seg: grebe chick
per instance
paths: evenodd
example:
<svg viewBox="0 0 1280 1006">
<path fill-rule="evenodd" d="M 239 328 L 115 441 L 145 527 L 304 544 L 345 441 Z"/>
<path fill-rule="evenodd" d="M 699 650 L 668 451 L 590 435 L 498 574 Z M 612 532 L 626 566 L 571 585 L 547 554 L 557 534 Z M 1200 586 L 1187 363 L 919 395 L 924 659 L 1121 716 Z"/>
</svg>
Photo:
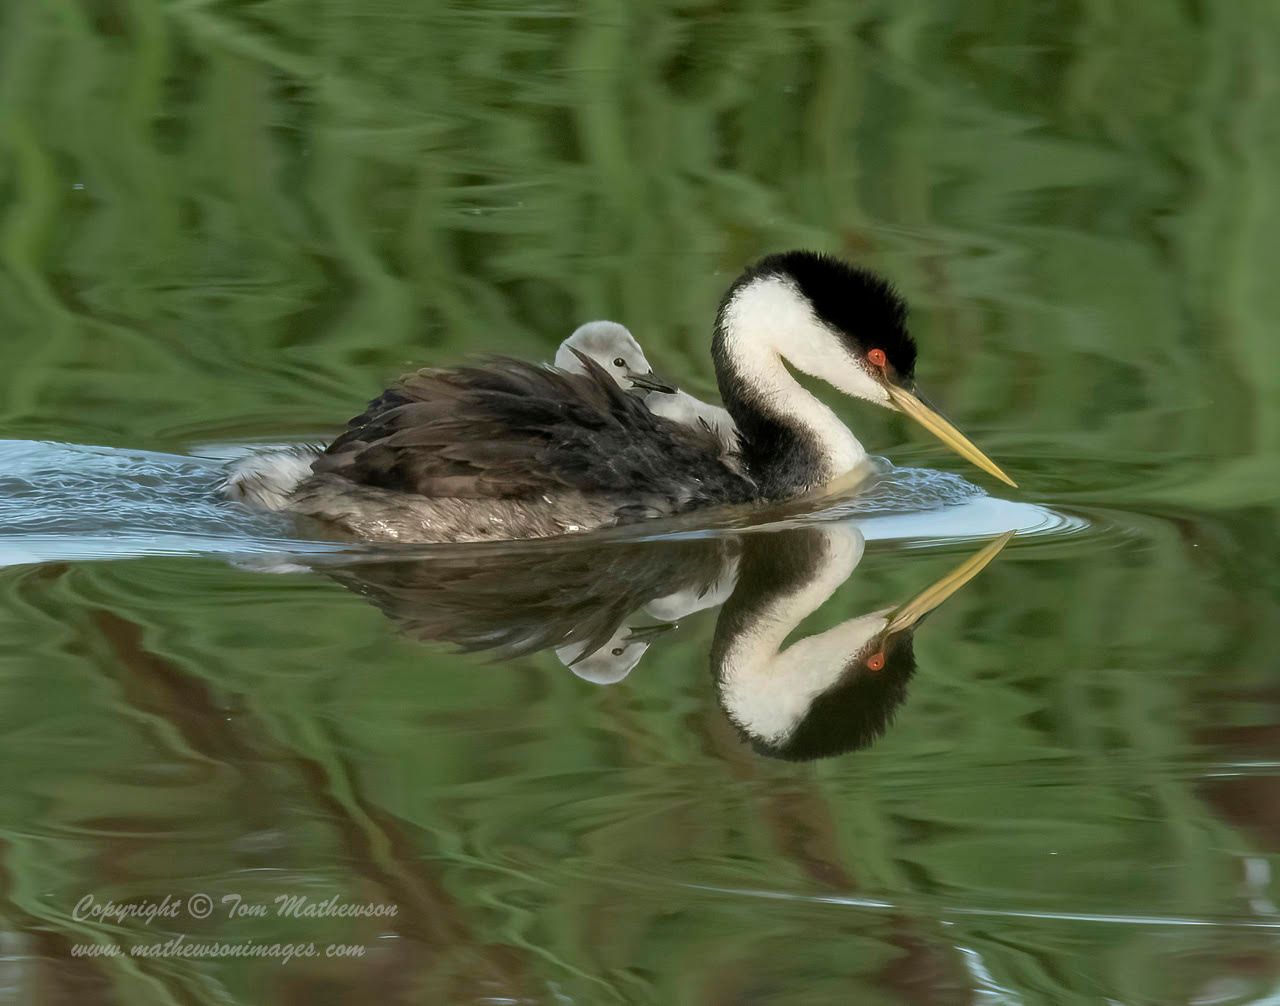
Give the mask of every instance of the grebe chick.
<svg viewBox="0 0 1280 1006">
<path fill-rule="evenodd" d="M 849 429 L 790 373 L 788 366 L 826 381 L 847 395 L 908 414 L 963 457 L 1011 485 L 1013 480 L 914 393 L 916 346 L 905 326 L 906 305 L 883 279 L 830 257 L 801 251 L 769 256 L 744 272 L 730 287 L 718 308 L 711 349 L 722 398 L 739 431 L 741 474 L 712 434 L 659 417 L 621 388 L 600 365 L 583 356 L 586 375 L 573 375 L 542 365 L 502 358 L 474 367 L 418 370 L 378 396 L 325 451 L 287 501 L 288 510 L 332 523 L 346 533 L 368 539 L 431 542 L 534 538 L 580 531 L 716 506 L 785 500 L 818 488 L 861 467 L 868 453 Z"/>
<path fill-rule="evenodd" d="M 583 354 L 598 364 L 623 390 L 631 390 L 638 381 L 643 383 L 641 390 L 647 393 L 653 383 L 670 390 L 668 386 L 657 378 L 639 343 L 625 326 L 609 320 L 596 320 L 579 325 L 559 346 L 554 358 L 554 366 L 569 373 L 584 374 L 588 371 L 581 360 Z"/>
<path fill-rule="evenodd" d="M 692 426 L 703 425 L 715 435 L 725 455 L 734 455 L 738 449 L 737 427 L 726 409 L 703 401 L 680 389 L 668 393 L 655 389 L 649 392 L 645 401 L 652 412 L 675 422 Z"/>
<path fill-rule="evenodd" d="M 574 351 L 581 352 L 599 363 L 621 387 L 634 389 L 643 394 L 645 403 L 655 414 L 689 426 L 703 425 L 717 436 L 726 455 L 732 455 L 737 449 L 736 428 L 727 410 L 702 401 L 657 377 L 638 342 L 626 327 L 616 322 L 601 320 L 587 323 L 579 327 L 559 347 L 555 359 L 555 366 L 572 373 L 585 373 L 585 368 Z"/>
</svg>

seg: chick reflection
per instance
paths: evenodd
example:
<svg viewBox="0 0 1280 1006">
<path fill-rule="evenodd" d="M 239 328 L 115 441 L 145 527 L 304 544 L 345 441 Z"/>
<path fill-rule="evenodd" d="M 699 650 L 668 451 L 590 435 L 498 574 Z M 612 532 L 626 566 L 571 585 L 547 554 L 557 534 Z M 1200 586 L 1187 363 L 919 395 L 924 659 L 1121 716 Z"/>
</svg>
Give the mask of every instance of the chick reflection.
<svg viewBox="0 0 1280 1006">
<path fill-rule="evenodd" d="M 1013 534 L 998 538 L 906 603 L 874 610 L 783 648 L 786 638 L 848 579 L 862 558 L 865 541 L 854 525 L 831 525 L 730 537 L 636 543 L 525 547 L 499 553 L 460 553 L 424 560 L 377 563 L 329 571 L 334 578 L 373 601 L 411 639 L 451 642 L 463 649 L 511 657 L 549 649 L 579 677 L 603 686 L 623 680 L 638 664 L 654 641 L 687 615 L 723 604 L 714 633 L 710 661 L 718 704 L 760 755 L 804 761 L 863 748 L 882 735 L 914 672 L 913 633 L 923 619 L 991 562 Z"/>
<path fill-rule="evenodd" d="M 738 565 L 735 542 L 725 540 L 714 547 L 709 541 L 692 546 L 709 563 L 701 568 L 704 575 L 714 568 L 717 576 L 709 583 L 698 581 L 660 595 L 647 602 L 636 615 L 628 617 L 605 643 L 593 650 L 590 643 L 574 644 L 555 648 L 557 657 L 579 677 L 597 684 L 614 684 L 621 680 L 634 668 L 654 640 L 682 619 L 697 612 L 723 604 L 734 589 Z M 707 555 L 709 547 L 717 550 Z"/>
<path fill-rule="evenodd" d="M 644 655 L 657 634 L 670 628 L 670 624 L 647 627 L 633 626 L 623 622 L 606 642 L 593 650 L 590 642 L 557 647 L 554 652 L 560 661 L 582 679 L 600 685 L 614 684 L 626 677 Z"/>
</svg>

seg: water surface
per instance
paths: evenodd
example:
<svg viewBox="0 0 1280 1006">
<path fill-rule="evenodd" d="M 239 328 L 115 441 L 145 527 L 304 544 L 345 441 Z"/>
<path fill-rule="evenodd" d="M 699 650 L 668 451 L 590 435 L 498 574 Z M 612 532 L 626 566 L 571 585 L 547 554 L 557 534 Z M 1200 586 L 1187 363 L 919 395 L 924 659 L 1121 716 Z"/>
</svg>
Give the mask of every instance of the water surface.
<svg viewBox="0 0 1280 1006">
<path fill-rule="evenodd" d="M 1271 5 L 763 4 L 313 4 L 69 1 L 0 10 L 0 718 L 0 987 L 13 1002 L 868 1003 L 1263 1003 L 1280 988 L 1275 867 L 1280 845 L 1280 628 L 1276 488 L 1280 483 L 1280 351 L 1275 337 L 1280 17 Z M 995 487 L 896 417 L 854 403 L 836 405 L 872 449 L 897 465 L 888 484 L 783 528 L 609 537 L 586 548 L 383 553 L 220 503 L 212 491 L 228 446 L 325 439 L 402 368 L 495 350 L 544 360 L 580 321 L 612 316 L 632 327 L 657 368 L 713 395 L 708 329 L 723 287 L 755 255 L 795 245 L 834 251 L 886 273 L 911 303 L 921 385 L 1022 487 Z M 1018 536 L 913 634 L 914 669 L 880 734 L 847 754 L 805 762 L 770 757 L 736 726 L 715 671 L 742 561 L 817 554 L 815 542 L 859 542 L 860 560 L 787 638 L 798 644 L 916 595 L 1007 530 Z M 134 947 L 181 934 L 189 939 L 358 945 L 362 958 L 210 959 L 84 956 L 78 946 Z M 295 896 L 397 906 L 393 918 L 229 917 L 226 905 Z M 134 905 L 180 898 L 179 917 L 118 922 L 77 916 L 84 896 Z M 205 919 L 188 910 L 197 893 L 219 906 Z"/>
</svg>

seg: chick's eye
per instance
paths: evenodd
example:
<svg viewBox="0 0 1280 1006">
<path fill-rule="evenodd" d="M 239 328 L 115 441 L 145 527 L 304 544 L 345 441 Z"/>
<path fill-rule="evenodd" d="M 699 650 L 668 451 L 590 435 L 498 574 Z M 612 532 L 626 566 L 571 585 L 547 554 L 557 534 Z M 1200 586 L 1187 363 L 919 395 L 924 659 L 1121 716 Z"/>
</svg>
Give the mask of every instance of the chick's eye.
<svg viewBox="0 0 1280 1006">
<path fill-rule="evenodd" d="M 620 368 L 625 367 L 625 361 L 622 357 L 618 357 L 613 360 L 613 365 Z"/>
<path fill-rule="evenodd" d="M 624 652 L 624 648 L 618 647 L 611 650 L 612 655 L 617 656 L 621 656 Z"/>
</svg>

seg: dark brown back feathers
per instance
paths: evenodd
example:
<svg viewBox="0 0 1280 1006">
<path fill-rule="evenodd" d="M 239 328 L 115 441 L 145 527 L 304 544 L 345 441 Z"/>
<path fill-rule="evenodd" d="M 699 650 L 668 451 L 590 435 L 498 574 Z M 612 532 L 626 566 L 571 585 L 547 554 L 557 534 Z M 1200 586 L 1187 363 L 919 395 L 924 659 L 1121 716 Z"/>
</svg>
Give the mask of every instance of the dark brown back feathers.
<svg viewBox="0 0 1280 1006">
<path fill-rule="evenodd" d="M 533 498 L 569 491 L 616 500 L 623 518 L 673 513 L 706 505 L 749 501 L 753 485 L 723 462 L 715 435 L 653 415 L 640 399 L 623 391 L 600 366 L 580 354 L 587 374 L 571 374 L 548 366 L 498 357 L 481 366 L 452 369 L 426 369 L 407 375 L 371 403 L 313 465 L 313 472 L 335 474 L 360 484 L 433 498 Z"/>
</svg>

